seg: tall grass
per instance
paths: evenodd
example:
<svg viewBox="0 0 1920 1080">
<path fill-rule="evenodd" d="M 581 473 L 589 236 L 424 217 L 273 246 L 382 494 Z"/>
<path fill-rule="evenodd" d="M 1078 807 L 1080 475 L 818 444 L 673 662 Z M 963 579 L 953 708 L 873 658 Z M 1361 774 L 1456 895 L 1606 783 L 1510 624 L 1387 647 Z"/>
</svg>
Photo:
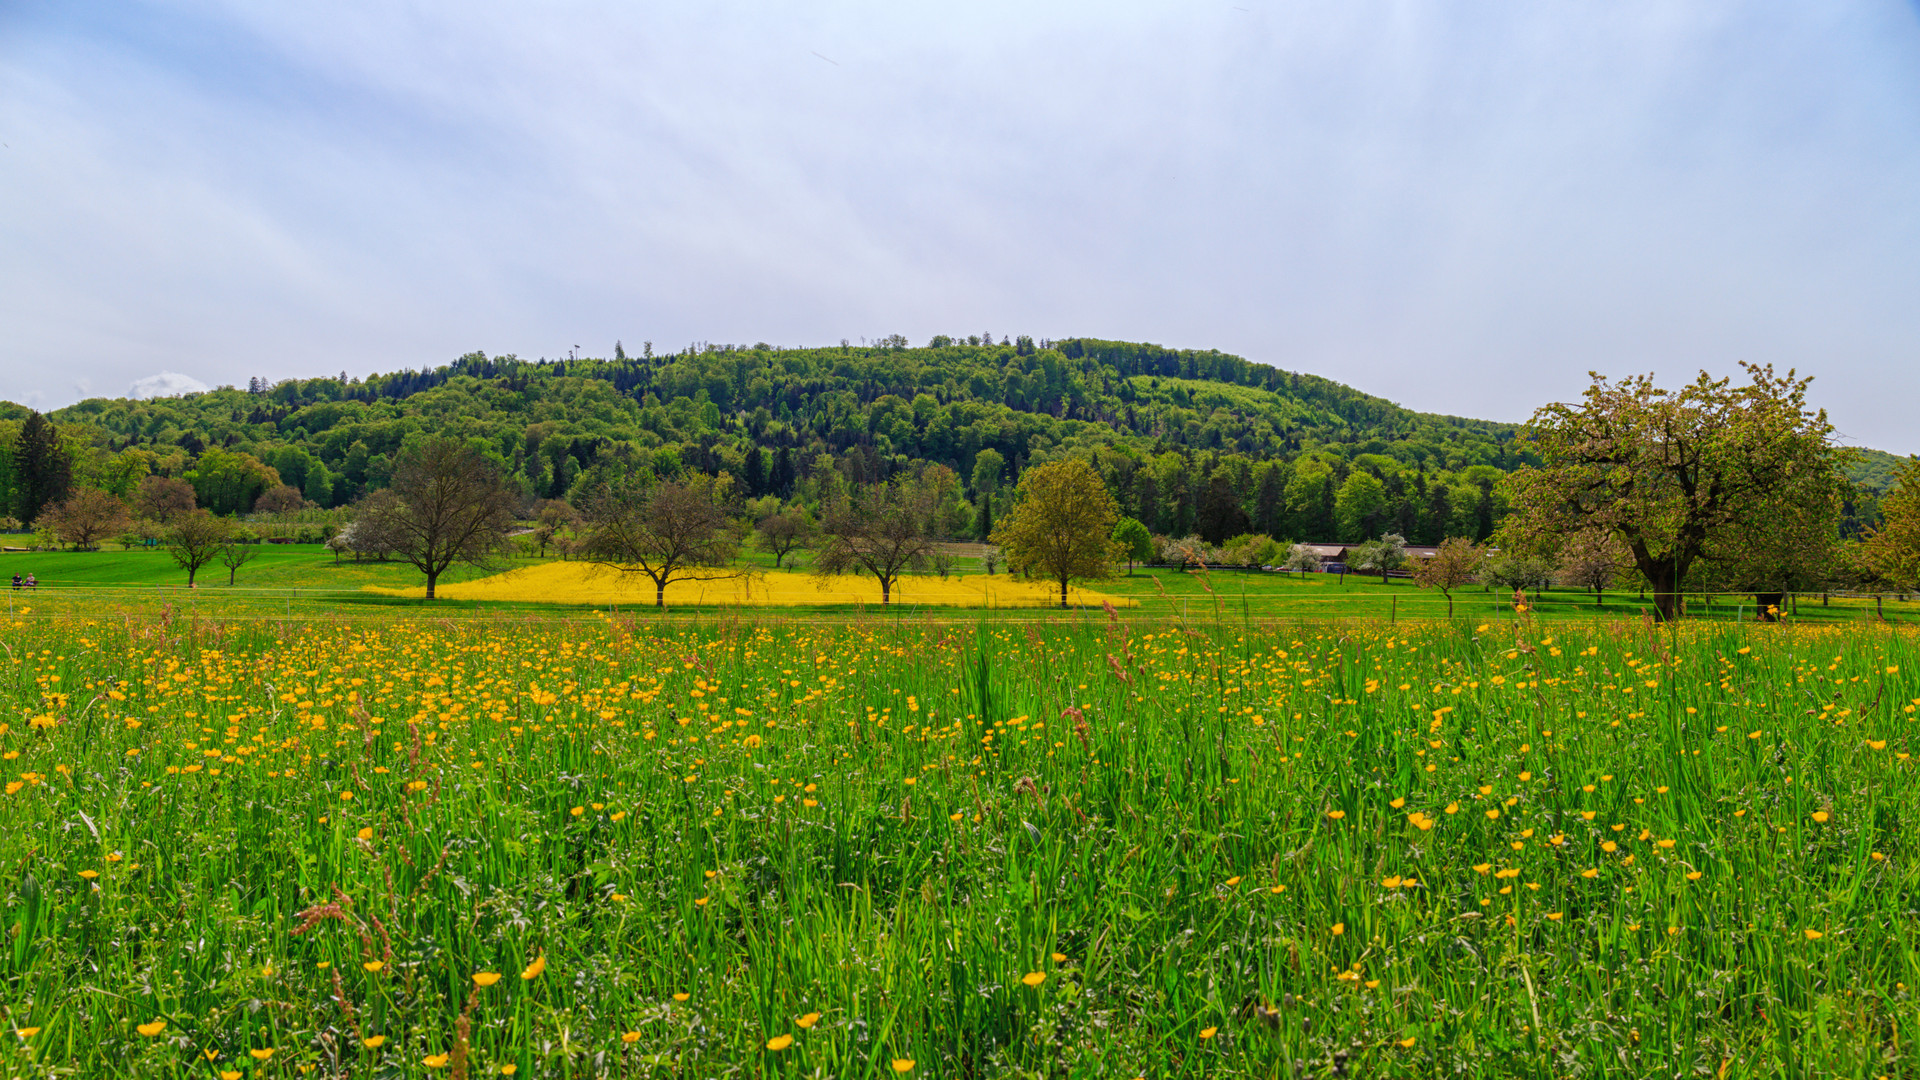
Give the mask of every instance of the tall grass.
<svg viewBox="0 0 1920 1080">
<path fill-rule="evenodd" d="M 1900 1071 L 1914 1022 L 1916 638 L 1900 629 L 1486 622 L 1337 626 L 1263 624 L 1225 609 L 1207 623 L 1094 617 L 1056 623 L 903 619 L 845 625 L 726 616 L 688 623 L 625 620 L 205 620 L 183 612 L 17 619 L 4 628 L 6 793 L 0 799 L 4 1075 L 311 1076 L 1134 1075 L 1875 1075 Z"/>
</svg>

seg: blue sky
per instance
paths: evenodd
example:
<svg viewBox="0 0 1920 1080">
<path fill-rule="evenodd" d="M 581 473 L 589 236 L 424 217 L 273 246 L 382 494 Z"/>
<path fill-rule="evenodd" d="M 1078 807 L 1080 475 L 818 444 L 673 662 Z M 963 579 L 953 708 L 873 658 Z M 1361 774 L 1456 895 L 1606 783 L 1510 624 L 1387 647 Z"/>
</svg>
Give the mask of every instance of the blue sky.
<svg viewBox="0 0 1920 1080">
<path fill-rule="evenodd" d="M 1920 453 L 1911 404 L 1920 394 L 1920 10 L 1912 3 L 1512 3 L 1288 2 L 1054 4 L 413 3 L 96 5 L 0 0 L 0 398 L 46 407 L 130 390 L 435 365 L 474 349 L 533 357 L 704 341 L 804 345 L 903 333 L 1085 335 L 1219 349 L 1335 378 L 1419 409 L 1510 420 L 1581 391 L 1588 372 L 1655 372 L 1671 383 L 1750 359 L 1816 375 L 1814 394 L 1851 442 Z"/>
</svg>

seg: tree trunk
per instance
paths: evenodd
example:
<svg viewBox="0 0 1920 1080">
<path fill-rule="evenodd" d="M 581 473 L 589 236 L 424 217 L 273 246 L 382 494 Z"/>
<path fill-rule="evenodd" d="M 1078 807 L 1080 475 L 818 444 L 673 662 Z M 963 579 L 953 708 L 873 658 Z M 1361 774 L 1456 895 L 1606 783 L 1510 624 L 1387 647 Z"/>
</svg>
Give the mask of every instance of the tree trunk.
<svg viewBox="0 0 1920 1080">
<path fill-rule="evenodd" d="M 1653 587 L 1653 600 L 1655 607 L 1657 621 L 1669 622 L 1679 617 L 1681 599 L 1678 592 L 1677 575 L 1670 566 L 1660 566 L 1655 568 L 1647 575 Z"/>
<path fill-rule="evenodd" d="M 1063 610 L 1068 607 L 1068 579 L 1065 575 L 1060 578 L 1060 604 Z"/>
<path fill-rule="evenodd" d="M 1602 606 L 1604 601 L 1603 598 L 1603 590 L 1597 586 L 1595 588 L 1596 602 L 1596 606 Z"/>
<path fill-rule="evenodd" d="M 656 607 L 660 609 L 664 609 L 664 589 L 666 582 L 663 580 L 655 579 L 656 587 Z"/>
<path fill-rule="evenodd" d="M 428 601 L 435 599 L 437 578 L 438 574 L 434 572 L 428 572 L 427 579 L 425 597 Z"/>
<path fill-rule="evenodd" d="M 1756 616 L 1759 622 L 1777 622 L 1785 604 L 1785 592 L 1757 592 L 1753 595 L 1756 602 Z"/>
<path fill-rule="evenodd" d="M 229 567 L 229 587 L 233 586 L 235 582 L 235 576 L 237 572 L 237 567 Z"/>
<path fill-rule="evenodd" d="M 1453 601 L 1450 593 L 1445 593 L 1448 605 L 1448 618 L 1452 620 L 1454 613 Z"/>
<path fill-rule="evenodd" d="M 887 607 L 890 603 L 890 594 L 891 578 L 884 576 L 879 576 L 879 580 L 882 591 L 882 605 Z"/>
</svg>

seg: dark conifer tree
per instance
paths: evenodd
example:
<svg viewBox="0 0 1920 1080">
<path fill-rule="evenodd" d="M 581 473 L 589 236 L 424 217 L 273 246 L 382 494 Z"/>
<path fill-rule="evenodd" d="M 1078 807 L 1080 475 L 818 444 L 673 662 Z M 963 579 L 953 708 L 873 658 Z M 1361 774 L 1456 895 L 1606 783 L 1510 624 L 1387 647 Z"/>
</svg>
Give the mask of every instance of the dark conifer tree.
<svg viewBox="0 0 1920 1080">
<path fill-rule="evenodd" d="M 64 501 L 70 490 L 71 466 L 59 442 L 56 426 L 42 414 L 36 411 L 30 414 L 20 430 L 14 452 L 14 514 L 23 522 L 32 523 L 47 505 Z"/>
</svg>

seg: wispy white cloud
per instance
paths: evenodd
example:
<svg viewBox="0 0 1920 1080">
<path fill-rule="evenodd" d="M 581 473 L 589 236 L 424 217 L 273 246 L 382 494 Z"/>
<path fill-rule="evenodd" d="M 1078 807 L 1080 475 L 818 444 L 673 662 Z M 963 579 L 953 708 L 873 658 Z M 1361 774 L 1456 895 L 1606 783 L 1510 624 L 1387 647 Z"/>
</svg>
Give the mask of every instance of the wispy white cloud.
<svg viewBox="0 0 1920 1080">
<path fill-rule="evenodd" d="M 548 5 L 347 2 L 322 9 L 204 1 L 104 18 L 46 3 L 0 16 L 0 202 L 40 212 L 0 216 L 1 393 L 68 399 L 76 371 L 115 385 L 143 371 L 190 366 L 221 382 L 437 364 L 472 348 L 531 355 L 610 351 L 613 340 L 822 342 L 899 332 L 1087 334 L 1224 348 L 1440 411 L 1519 419 L 1539 402 L 1578 394 L 1588 368 L 1685 376 L 1747 358 L 1800 367 L 1849 435 L 1894 450 L 1920 450 L 1900 404 L 1920 392 L 1920 259 L 1920 35 L 1912 5 L 1850 0 L 1821 4 L 1412 5 L 1378 2 L 1071 5 L 746 4 Z"/>
<path fill-rule="evenodd" d="M 210 389 L 208 385 L 190 376 L 175 372 L 166 371 L 134 380 L 126 396 L 137 399 L 146 399 L 177 396 L 183 394 L 204 392 Z"/>
</svg>

